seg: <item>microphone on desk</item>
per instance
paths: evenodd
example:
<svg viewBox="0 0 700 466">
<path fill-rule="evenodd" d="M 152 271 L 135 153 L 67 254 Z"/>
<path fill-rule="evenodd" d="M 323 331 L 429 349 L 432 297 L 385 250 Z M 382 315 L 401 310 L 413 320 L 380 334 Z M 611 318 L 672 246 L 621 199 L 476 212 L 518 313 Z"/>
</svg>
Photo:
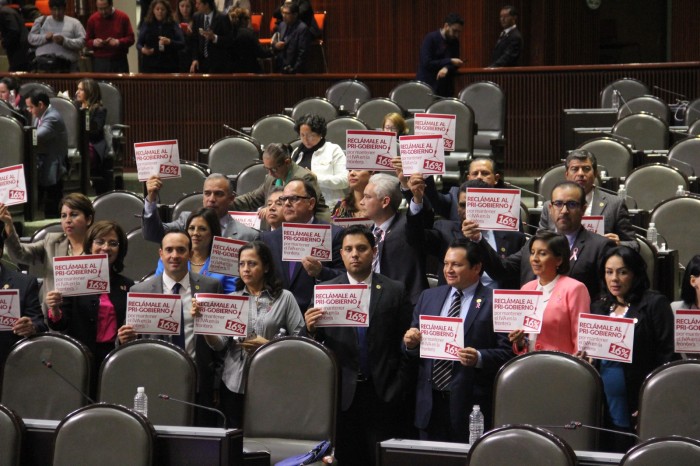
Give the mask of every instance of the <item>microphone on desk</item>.
<svg viewBox="0 0 700 466">
<path fill-rule="evenodd" d="M 238 130 L 226 124 L 223 124 L 223 127 L 228 130 L 243 136 L 247 138 L 250 138 L 250 135 L 245 134 L 245 133 Z"/>
<path fill-rule="evenodd" d="M 53 367 L 53 363 L 49 360 L 42 358 L 41 363 L 59 377 L 67 384 L 92 404 L 96 403 L 93 399 L 86 394 L 79 388 L 67 379 L 66 377 Z"/>
<path fill-rule="evenodd" d="M 213 412 L 217 414 L 222 418 L 223 422 L 223 428 L 226 429 L 227 425 L 227 419 L 224 413 L 218 409 L 199 404 L 186 401 L 174 398 L 166 394 L 158 394 L 158 398 L 167 401 L 172 401 L 195 407 L 196 408 L 207 410 Z"/>
<path fill-rule="evenodd" d="M 588 425 L 583 423 L 579 421 L 572 421 L 562 426 L 556 425 L 541 425 L 537 426 L 547 429 L 557 429 L 576 430 L 580 428 L 588 429 L 616 434 L 621 435 L 629 436 L 639 440 L 639 436 L 634 433 L 619 430 L 600 427 Z"/>
<path fill-rule="evenodd" d="M 541 194 L 516 185 L 506 181 L 502 183 L 507 187 L 521 190 L 521 191 L 534 196 L 541 199 L 543 202 L 547 199 L 542 195 Z"/>
<path fill-rule="evenodd" d="M 349 85 L 345 87 L 345 88 L 341 94 L 337 101 L 338 101 L 339 110 L 341 111 L 345 111 L 344 104 L 342 103 L 345 96 L 348 91 L 348 90 L 353 86 Z M 357 81 L 357 79 L 358 75 L 356 74 L 352 79 L 352 81 Z"/>
<path fill-rule="evenodd" d="M 683 94 L 678 93 L 661 87 L 656 85 L 653 85 L 653 89 L 656 90 L 675 96 L 682 98 L 680 99 L 676 99 L 678 104 L 679 103 L 686 104 L 688 103 L 688 97 Z"/>
<path fill-rule="evenodd" d="M 595 189 L 602 190 L 600 191 L 618 196 L 620 196 L 620 193 L 606 188 L 598 185 L 595 185 Z M 635 198 L 629 195 L 625 192 L 624 200 L 626 204 L 627 199 L 628 199 L 632 200 L 634 204 L 634 208 L 636 209 L 638 204 Z"/>
</svg>

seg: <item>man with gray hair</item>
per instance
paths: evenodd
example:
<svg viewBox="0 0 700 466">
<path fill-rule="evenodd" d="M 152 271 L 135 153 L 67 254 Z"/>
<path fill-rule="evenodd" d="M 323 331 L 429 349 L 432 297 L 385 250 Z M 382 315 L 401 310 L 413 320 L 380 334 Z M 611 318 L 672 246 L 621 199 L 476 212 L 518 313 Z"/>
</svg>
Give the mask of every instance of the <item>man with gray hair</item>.
<svg viewBox="0 0 700 466">
<path fill-rule="evenodd" d="M 220 220 L 222 236 L 239 240 L 250 241 L 259 239 L 260 235 L 258 231 L 241 224 L 235 220 L 228 214 L 229 207 L 236 197 L 230 181 L 225 175 L 214 173 L 206 177 L 203 188 L 203 207 L 215 210 Z M 186 211 L 181 213 L 177 219 L 168 223 L 163 223 L 160 218 L 157 205 L 158 195 L 163 183 L 158 175 L 153 175 L 146 182 L 147 195 L 145 201 L 142 222 L 142 230 L 144 239 L 160 243 L 166 232 L 173 231 L 185 231 L 186 221 L 192 212 Z"/>
<path fill-rule="evenodd" d="M 384 275 L 390 278 L 404 283 L 412 304 L 414 306 L 421 292 L 429 287 L 425 273 L 425 254 L 421 243 L 422 239 L 422 228 L 407 228 L 407 217 L 398 211 L 402 198 L 397 179 L 387 174 L 380 173 L 372 176 L 364 192 L 364 196 L 360 204 L 369 219 L 375 221 L 372 230 L 376 238 L 377 248 L 377 253 L 373 263 L 373 271 Z"/>
</svg>

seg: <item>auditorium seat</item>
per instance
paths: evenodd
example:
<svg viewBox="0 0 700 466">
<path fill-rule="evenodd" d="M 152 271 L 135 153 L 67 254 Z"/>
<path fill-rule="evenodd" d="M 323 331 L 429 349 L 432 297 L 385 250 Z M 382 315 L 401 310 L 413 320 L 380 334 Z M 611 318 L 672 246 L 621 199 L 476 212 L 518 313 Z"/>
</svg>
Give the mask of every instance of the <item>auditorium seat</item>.
<svg viewBox="0 0 700 466">
<path fill-rule="evenodd" d="M 651 213 L 650 222 L 654 222 L 659 234 L 659 239 L 667 241 L 669 248 L 678 250 L 679 261 L 684 266 L 693 256 L 699 252 L 698 241 L 700 237 L 700 198 L 693 196 L 682 196 L 669 199 L 657 205 Z"/>
<path fill-rule="evenodd" d="M 504 138 L 506 107 L 505 95 L 501 87 L 495 83 L 487 81 L 481 81 L 469 85 L 460 92 L 458 98 L 466 104 L 473 110 L 475 120 L 478 130 L 474 140 L 474 150 L 476 156 L 492 156 L 491 140 Z"/>
<path fill-rule="evenodd" d="M 199 164 L 186 161 L 180 161 L 181 173 L 181 178 L 162 179 L 163 184 L 159 192 L 159 204 L 173 205 L 185 195 L 196 192 L 201 192 L 205 180 L 208 174 Z"/>
<path fill-rule="evenodd" d="M 628 100 L 623 104 L 620 105 L 617 118 L 618 120 L 630 114 L 644 112 L 652 114 L 668 124 L 670 119 L 670 109 L 667 103 L 655 96 L 651 95 L 643 95 Z"/>
<path fill-rule="evenodd" d="M 26 429 L 21 417 L 17 415 L 14 411 L 4 405 L 0 405 L 0 465 L 5 466 L 21 466 L 21 456 L 23 439 Z"/>
<path fill-rule="evenodd" d="M 685 114 L 685 126 L 691 126 L 695 122 L 700 120 L 700 98 L 696 98 L 689 103 L 686 109 Z"/>
<path fill-rule="evenodd" d="M 700 443 L 698 440 L 677 436 L 670 437 L 660 437 L 651 439 L 634 446 L 623 457 L 619 466 L 648 466 L 671 465 L 696 465 L 700 464 Z"/>
<path fill-rule="evenodd" d="M 656 276 L 656 269 L 657 251 L 656 246 L 652 245 L 646 238 L 636 233 L 635 238 L 639 246 L 639 253 L 645 261 L 647 267 L 646 268 L 647 277 L 649 281 L 651 289 L 658 289 L 658 280 Z"/>
<path fill-rule="evenodd" d="M 689 137 L 689 138 L 681 140 L 674 144 L 670 149 L 668 153 L 668 164 L 677 168 L 688 176 L 696 176 L 700 171 L 700 137 Z"/>
<path fill-rule="evenodd" d="M 456 132 L 453 152 L 445 155 L 445 165 L 446 173 L 443 177 L 444 180 L 452 184 L 458 185 L 460 181 L 459 161 L 468 160 L 473 156 L 475 128 L 475 118 L 473 110 L 466 103 L 454 98 L 447 98 L 436 101 L 427 109 L 427 113 L 456 115 Z"/>
<path fill-rule="evenodd" d="M 621 106 L 627 101 L 635 97 L 650 94 L 649 88 L 642 82 L 636 79 L 630 78 L 622 78 L 607 85 L 600 93 L 600 108 L 612 108 L 612 99 L 613 91 L 616 90 L 621 94 L 622 98 L 619 104 Z"/>
<path fill-rule="evenodd" d="M 26 96 L 31 93 L 36 92 L 43 92 L 47 94 L 50 98 L 57 95 L 55 90 L 49 84 L 37 82 L 26 82 L 21 84 L 19 88 L 19 94 L 22 96 Z M 50 15 L 50 9 L 48 14 Z"/>
<path fill-rule="evenodd" d="M 602 137 L 587 141 L 577 148 L 587 150 L 594 154 L 598 165 L 604 166 L 608 176 L 615 178 L 626 177 L 633 170 L 633 156 L 632 152 L 628 146 L 622 142 L 612 137 Z"/>
<path fill-rule="evenodd" d="M 203 194 L 200 192 L 195 192 L 182 197 L 175 204 L 172 214 L 172 219 L 177 219 L 182 213 L 187 211 L 192 212 L 199 210 L 203 207 Z"/>
<path fill-rule="evenodd" d="M 106 82 L 98 82 L 103 105 L 107 109 L 107 113 L 105 123 L 105 138 L 107 142 L 107 151 L 106 156 L 109 164 L 111 164 L 111 174 L 112 178 L 106 189 L 124 189 L 124 178 L 123 173 L 124 157 L 124 153 L 126 149 L 126 140 L 125 129 L 129 128 L 124 122 L 123 98 L 120 91 L 114 84 Z"/>
<path fill-rule="evenodd" d="M 564 439 L 544 429 L 529 425 L 510 425 L 489 431 L 471 446 L 467 461 L 468 466 L 542 465 L 553 466 L 574 466 L 578 464 L 576 456 L 574 452 Z"/>
<path fill-rule="evenodd" d="M 268 172 L 264 165 L 258 161 L 258 162 L 250 165 L 241 170 L 236 179 L 236 187 L 235 189 L 238 195 L 245 194 L 254 190 L 262 185 Z"/>
<path fill-rule="evenodd" d="M 159 252 L 160 244 L 152 241 L 147 241 L 143 236 L 141 226 L 132 230 L 127 233 L 128 247 L 128 252 L 124 260 L 124 275 L 135 281 L 142 281 L 148 275 L 155 271 L 159 257 Z"/>
<path fill-rule="evenodd" d="M 257 120 L 251 127 L 251 137 L 256 140 L 263 150 L 268 144 L 275 143 L 287 143 L 298 137 L 297 133 L 294 129 L 295 122 L 291 117 L 280 114 L 267 115 Z"/>
<path fill-rule="evenodd" d="M 218 140 L 211 145 L 208 150 L 208 164 L 210 173 L 219 173 L 227 176 L 231 176 L 235 177 L 245 167 L 261 159 L 262 153 L 259 142 L 251 138 L 237 135 L 238 136 L 228 136 Z M 204 183 L 201 183 L 199 187 L 193 191 L 200 191 Z"/>
<path fill-rule="evenodd" d="M 325 95 L 326 98 L 342 111 L 349 112 L 353 112 L 356 99 L 359 99 L 360 105 L 371 98 L 371 93 L 369 87 L 364 83 L 354 79 L 349 80 L 343 80 L 335 83 L 327 88 Z"/>
<path fill-rule="evenodd" d="M 566 181 L 565 177 L 566 171 L 565 166 L 563 163 L 551 167 L 544 172 L 540 177 L 535 179 L 535 191 L 542 196 L 539 199 L 546 201 L 550 200 L 553 187 L 560 182 Z"/>
<path fill-rule="evenodd" d="M 392 89 L 389 95 L 390 99 L 395 102 L 410 113 L 422 113 L 434 102 L 435 98 L 433 89 L 427 84 L 421 81 L 415 80 L 401 83 Z"/>
<path fill-rule="evenodd" d="M 61 97 L 50 97 L 50 105 L 58 111 L 63 119 L 66 127 L 68 147 L 67 164 L 68 171 L 64 176 L 64 188 L 66 191 L 75 190 L 80 190 L 86 183 L 81 174 L 81 165 L 83 162 L 80 144 L 80 112 L 71 100 Z"/>
<path fill-rule="evenodd" d="M 356 115 L 363 122 L 371 129 L 382 129 L 385 116 L 390 113 L 397 113 L 403 117 L 405 114 L 405 110 L 397 103 L 387 98 L 374 98 L 363 103 L 359 108 Z"/>
<path fill-rule="evenodd" d="M 638 167 L 624 179 L 628 197 L 636 203 L 636 207 L 640 209 L 651 211 L 656 205 L 665 200 L 674 197 L 680 184 L 686 191 L 689 185 L 687 177 L 680 171 L 676 168 L 665 164 L 649 164 Z"/>
<path fill-rule="evenodd" d="M 366 130 L 370 129 L 364 122 L 355 117 L 345 116 L 333 120 L 327 123 L 326 128 L 326 140 L 334 143 L 340 146 L 344 151 L 346 148 L 346 130 Z"/>
<path fill-rule="evenodd" d="M 338 117 L 338 109 L 327 99 L 323 97 L 310 97 L 301 100 L 295 104 L 292 110 L 291 116 L 294 121 L 296 121 L 305 114 L 315 114 L 321 116 L 327 123 Z"/>
<path fill-rule="evenodd" d="M 649 151 L 650 150 L 663 150 L 668 149 L 669 141 L 669 129 L 667 123 L 650 113 L 642 112 L 628 115 L 618 120 L 613 126 L 611 131 L 613 135 L 618 137 L 632 145 L 635 150 Z"/>
<path fill-rule="evenodd" d="M 141 217 L 144 207 L 144 201 L 142 197 L 130 191 L 117 190 L 119 191 L 111 191 L 100 195 L 93 201 L 93 205 L 95 212 L 95 221 L 106 220 L 112 220 L 118 223 L 126 233 L 141 226 Z"/>
</svg>

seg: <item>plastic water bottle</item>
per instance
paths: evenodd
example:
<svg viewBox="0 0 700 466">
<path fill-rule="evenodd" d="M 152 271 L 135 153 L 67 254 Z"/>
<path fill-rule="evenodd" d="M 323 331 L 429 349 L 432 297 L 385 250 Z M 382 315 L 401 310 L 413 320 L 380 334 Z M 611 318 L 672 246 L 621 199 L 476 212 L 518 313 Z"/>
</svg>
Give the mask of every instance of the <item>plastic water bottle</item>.
<svg viewBox="0 0 700 466">
<path fill-rule="evenodd" d="M 354 104 L 353 110 L 355 114 L 357 113 L 360 106 L 360 99 L 358 98 L 356 98 Z"/>
<path fill-rule="evenodd" d="M 145 416 L 149 415 L 148 414 L 148 397 L 145 391 L 144 387 L 138 387 L 137 392 L 134 398 L 134 410 L 140 413 Z"/>
<path fill-rule="evenodd" d="M 683 197 L 681 196 L 685 196 L 686 192 L 683 186 L 682 185 L 678 185 L 676 193 L 676 196 Z"/>
<path fill-rule="evenodd" d="M 618 110 L 620 105 L 620 97 L 619 93 L 620 92 L 615 89 L 613 90 L 612 99 L 612 107 L 616 110 Z"/>
<path fill-rule="evenodd" d="M 627 194 L 627 192 L 625 184 L 624 183 L 619 185 L 618 193 L 617 193 L 620 198 L 624 201 L 626 202 Z"/>
<path fill-rule="evenodd" d="M 647 239 L 652 245 L 657 246 L 658 236 L 658 232 L 655 226 L 655 222 L 650 222 L 648 226 L 647 231 L 646 237 Z"/>
<path fill-rule="evenodd" d="M 469 444 L 473 446 L 476 441 L 483 435 L 484 429 L 484 417 L 479 405 L 474 405 L 471 413 L 469 416 Z"/>
<path fill-rule="evenodd" d="M 287 332 L 285 328 L 281 327 L 278 332 L 273 338 L 273 340 L 275 340 L 286 336 L 287 334 Z"/>
</svg>

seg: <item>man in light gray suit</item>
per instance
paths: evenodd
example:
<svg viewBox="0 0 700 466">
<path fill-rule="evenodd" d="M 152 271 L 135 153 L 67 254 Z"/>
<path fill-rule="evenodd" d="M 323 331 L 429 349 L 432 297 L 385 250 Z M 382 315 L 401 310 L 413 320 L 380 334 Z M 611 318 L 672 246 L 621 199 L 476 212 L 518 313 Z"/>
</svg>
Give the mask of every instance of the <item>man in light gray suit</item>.
<svg viewBox="0 0 700 466">
<path fill-rule="evenodd" d="M 40 198 L 44 201 L 44 210 L 46 218 L 59 216 L 59 202 L 63 195 L 63 186 L 62 177 L 66 170 L 68 147 L 68 140 L 66 127 L 63 119 L 59 111 L 50 105 L 50 98 L 46 93 L 41 91 L 29 95 L 25 99 L 25 103 L 35 122 L 37 143 L 36 153 L 37 157 L 37 168 Z"/>
<path fill-rule="evenodd" d="M 206 178 L 203 188 L 203 208 L 213 208 L 219 217 L 222 231 L 222 236 L 234 239 L 246 241 L 258 240 L 260 236 L 259 231 L 245 226 L 231 218 L 228 211 L 235 198 L 235 193 L 232 188 L 230 180 L 222 174 L 214 173 Z M 159 176 L 153 175 L 146 183 L 147 192 L 142 221 L 142 228 L 144 239 L 155 242 L 160 242 L 166 232 L 173 231 L 185 231 L 186 222 L 191 212 L 183 212 L 174 222 L 164 223 L 160 219 L 157 206 L 158 194 L 162 186 L 162 181 Z"/>
<path fill-rule="evenodd" d="M 191 239 L 182 231 L 172 231 L 166 233 L 162 240 L 159 254 L 164 266 L 164 273 L 150 278 L 133 286 L 130 291 L 134 292 L 168 294 L 179 294 L 182 300 L 181 335 L 165 336 L 167 340 L 182 347 L 194 360 L 197 368 L 197 403 L 213 407 L 213 395 L 217 355 L 206 343 L 203 337 L 194 334 L 194 321 L 190 312 L 192 297 L 197 293 L 223 293 L 222 285 L 218 280 L 188 271 L 188 262 L 191 256 Z M 137 338 L 137 334 L 131 325 L 124 325 L 118 331 L 119 344 L 126 343 Z M 215 421 L 198 412 L 197 417 L 197 425 L 217 425 Z"/>
</svg>

